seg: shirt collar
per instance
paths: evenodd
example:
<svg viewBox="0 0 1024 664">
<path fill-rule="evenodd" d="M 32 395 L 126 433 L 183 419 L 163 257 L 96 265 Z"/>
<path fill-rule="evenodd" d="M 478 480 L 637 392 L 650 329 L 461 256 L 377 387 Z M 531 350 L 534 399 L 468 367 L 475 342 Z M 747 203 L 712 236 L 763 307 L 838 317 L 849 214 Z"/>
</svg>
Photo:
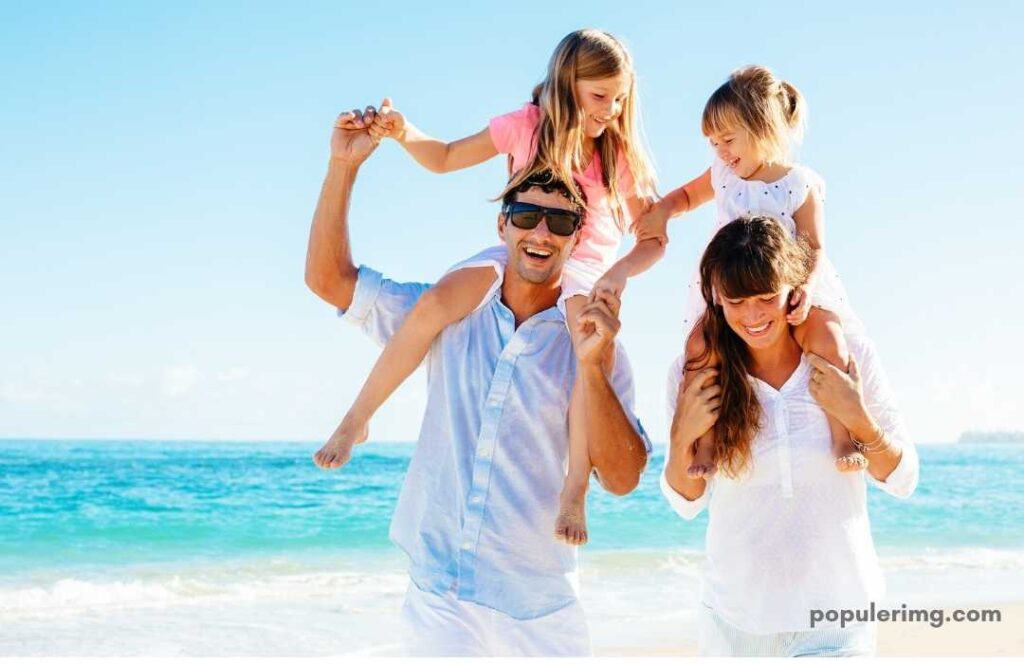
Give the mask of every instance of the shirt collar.
<svg viewBox="0 0 1024 664">
<path fill-rule="evenodd" d="M 531 321 L 544 322 L 557 322 L 565 325 L 565 314 L 557 304 L 549 308 L 538 312 L 522 323 L 525 325 Z M 507 313 L 514 318 L 510 308 L 502 302 L 502 290 L 500 286 L 494 289 L 491 295 L 491 299 L 490 306 L 496 306 Z"/>
<path fill-rule="evenodd" d="M 788 394 L 797 389 L 805 383 L 804 378 L 808 371 L 810 366 L 805 354 L 801 354 L 800 362 L 793 372 L 786 380 L 782 386 L 777 390 L 764 381 L 748 374 L 748 379 L 751 383 L 756 391 L 771 398 L 781 395 Z"/>
</svg>

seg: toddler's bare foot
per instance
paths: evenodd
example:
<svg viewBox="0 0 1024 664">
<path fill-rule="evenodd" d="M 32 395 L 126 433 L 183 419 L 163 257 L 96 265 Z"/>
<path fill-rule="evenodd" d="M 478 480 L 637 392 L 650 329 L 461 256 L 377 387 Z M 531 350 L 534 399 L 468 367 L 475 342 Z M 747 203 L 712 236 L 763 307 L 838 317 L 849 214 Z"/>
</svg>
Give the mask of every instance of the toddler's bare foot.
<svg viewBox="0 0 1024 664">
<path fill-rule="evenodd" d="M 555 525 L 555 537 L 562 540 L 571 545 L 584 545 L 588 540 L 585 512 L 585 492 L 570 492 L 563 490 L 560 499 L 559 513 Z"/>
<path fill-rule="evenodd" d="M 856 447 L 847 434 L 844 440 L 833 445 L 834 453 L 836 457 L 835 463 L 837 469 L 841 472 L 854 472 L 866 469 L 868 466 L 868 461 L 860 451 Z"/>
<path fill-rule="evenodd" d="M 837 469 L 841 472 L 854 472 L 866 469 L 869 462 L 860 452 L 854 451 L 854 452 L 837 457 L 835 462 Z"/>
<path fill-rule="evenodd" d="M 345 418 L 326 443 L 313 457 L 314 463 L 322 469 L 338 469 L 350 460 L 353 446 L 366 441 L 368 437 L 368 423 L 352 423 Z"/>
<path fill-rule="evenodd" d="M 692 479 L 702 479 L 709 480 L 714 476 L 717 471 L 717 467 L 714 462 L 711 445 L 699 442 L 697 443 L 693 461 L 687 470 L 688 477 Z"/>
</svg>

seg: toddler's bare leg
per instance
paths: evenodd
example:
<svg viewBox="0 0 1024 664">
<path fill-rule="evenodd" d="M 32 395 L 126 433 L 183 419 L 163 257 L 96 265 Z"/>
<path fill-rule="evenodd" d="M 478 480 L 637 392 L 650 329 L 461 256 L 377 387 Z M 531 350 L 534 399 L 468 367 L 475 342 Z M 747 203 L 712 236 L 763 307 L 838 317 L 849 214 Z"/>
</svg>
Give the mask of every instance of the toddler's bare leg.
<svg viewBox="0 0 1024 664">
<path fill-rule="evenodd" d="M 849 354 L 839 317 L 832 312 L 813 306 L 804 324 L 794 328 L 794 337 L 803 350 L 819 356 L 843 371 L 848 371 Z M 831 433 L 832 447 L 837 469 L 841 472 L 852 472 L 862 470 L 868 466 L 868 462 L 862 453 L 857 450 L 847 429 L 836 419 L 828 415 L 828 421 Z"/>
</svg>

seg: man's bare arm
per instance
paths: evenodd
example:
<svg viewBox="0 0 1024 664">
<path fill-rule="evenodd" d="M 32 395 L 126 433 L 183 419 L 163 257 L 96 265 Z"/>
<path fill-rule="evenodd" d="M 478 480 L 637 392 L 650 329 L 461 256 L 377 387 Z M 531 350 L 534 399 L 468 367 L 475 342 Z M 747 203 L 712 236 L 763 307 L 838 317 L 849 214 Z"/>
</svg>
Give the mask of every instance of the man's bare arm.
<svg viewBox="0 0 1024 664">
<path fill-rule="evenodd" d="M 305 279 L 307 286 L 320 298 L 341 309 L 346 309 L 351 305 L 356 283 L 358 271 L 351 254 L 348 220 L 349 207 L 353 188 L 360 165 L 372 154 L 377 144 L 371 137 L 367 128 L 372 120 L 373 109 L 369 108 L 365 114 L 354 111 L 341 114 L 335 124 L 331 139 L 331 157 L 312 222 L 306 260 Z"/>
<path fill-rule="evenodd" d="M 640 476 L 647 462 L 647 453 L 645 443 L 628 418 L 601 365 L 581 367 L 582 374 L 587 423 L 587 435 L 590 458 L 601 484 L 607 491 L 616 495 L 626 495 L 639 485 Z"/>
<path fill-rule="evenodd" d="M 618 316 L 619 299 L 611 294 L 602 294 L 598 299 L 585 305 L 576 321 L 580 327 L 577 348 L 578 369 L 581 374 L 586 413 L 586 429 L 589 453 L 601 485 L 608 491 L 617 495 L 629 494 L 639 483 L 640 476 L 647 462 L 647 449 L 644 441 L 627 415 L 605 372 L 603 358 L 614 351 L 614 339 L 620 327 Z"/>
</svg>

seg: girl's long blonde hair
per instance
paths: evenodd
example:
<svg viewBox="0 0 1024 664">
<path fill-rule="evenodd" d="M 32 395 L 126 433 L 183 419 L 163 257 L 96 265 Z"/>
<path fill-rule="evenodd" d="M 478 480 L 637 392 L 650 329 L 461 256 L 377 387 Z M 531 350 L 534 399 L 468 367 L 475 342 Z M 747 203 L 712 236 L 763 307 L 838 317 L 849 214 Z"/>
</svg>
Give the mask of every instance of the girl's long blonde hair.
<svg viewBox="0 0 1024 664">
<path fill-rule="evenodd" d="M 767 67 L 752 65 L 734 71 L 726 82 L 713 93 L 705 105 L 702 118 L 702 131 L 705 136 L 740 129 L 749 133 L 761 157 L 767 161 L 780 162 L 790 158 L 792 148 L 802 140 L 807 113 L 806 103 L 800 91 L 790 83 L 780 79 Z"/>
<path fill-rule="evenodd" d="M 624 229 L 625 200 L 616 174 L 620 150 L 634 179 L 636 196 L 643 198 L 651 197 L 655 194 L 653 170 L 641 141 L 641 132 L 637 118 L 639 111 L 636 79 L 630 54 L 616 38 L 604 31 L 585 29 L 573 32 L 563 38 L 556 48 L 550 60 L 546 78 L 533 90 L 533 102 L 540 107 L 540 122 L 535 135 L 536 151 L 532 162 L 512 177 L 502 194 L 514 189 L 531 176 L 545 170 L 570 186 L 577 204 L 586 205 L 572 173 L 584 170 L 585 156 L 583 152 L 585 115 L 575 93 L 575 81 L 607 78 L 625 73 L 630 77 L 629 89 L 619 115 L 595 141 L 595 153 L 600 156 L 603 181 L 609 192 L 611 207 L 620 225 Z"/>
</svg>

